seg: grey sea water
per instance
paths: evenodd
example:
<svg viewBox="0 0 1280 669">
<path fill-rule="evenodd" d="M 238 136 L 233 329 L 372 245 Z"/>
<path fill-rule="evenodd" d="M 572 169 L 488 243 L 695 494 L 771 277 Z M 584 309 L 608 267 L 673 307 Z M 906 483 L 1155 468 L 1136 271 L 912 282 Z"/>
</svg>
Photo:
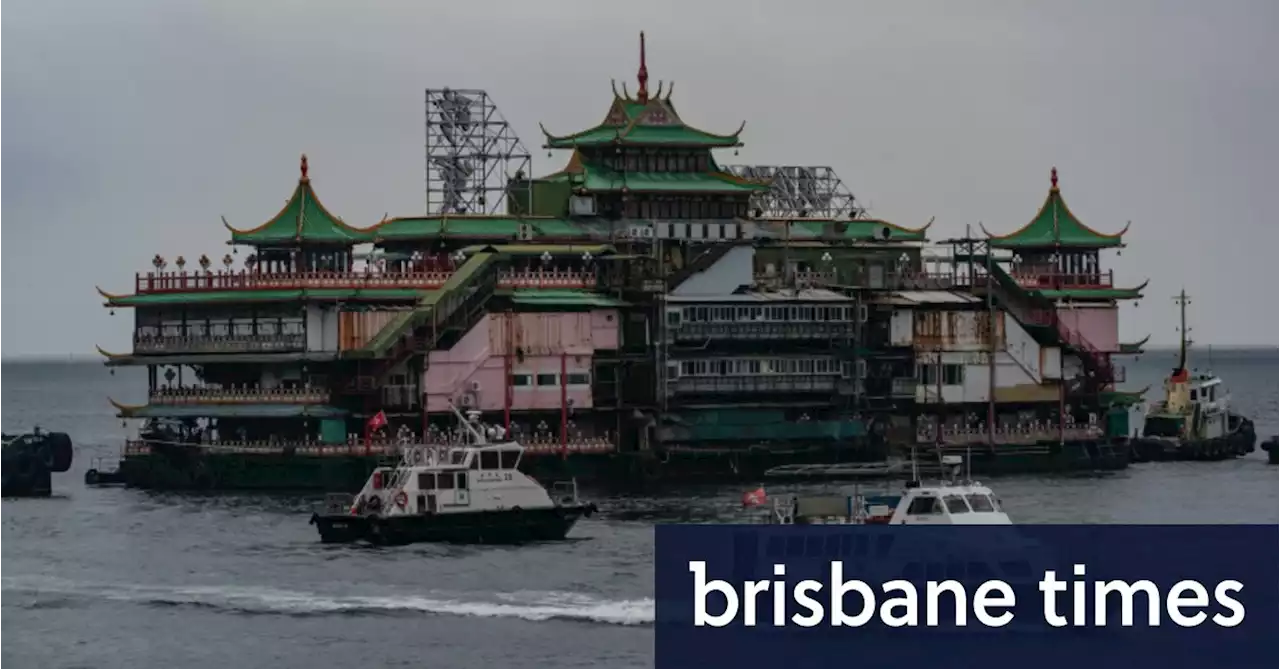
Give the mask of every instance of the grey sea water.
<svg viewBox="0 0 1280 669">
<path fill-rule="evenodd" d="M 11 667 L 236 668 L 551 666 L 639 667 L 652 665 L 652 535 L 657 522 L 740 522 L 740 487 L 697 487 L 651 496 L 600 498 L 603 513 L 578 525 L 571 541 L 518 548 L 417 546 L 384 550 L 321 546 L 307 520 L 312 500 L 262 495 L 182 495 L 83 487 L 82 476 L 97 457 L 115 457 L 127 432 L 105 399 L 140 402 L 146 386 L 139 370 L 109 370 L 92 362 L 4 363 L 1 414 L 6 433 L 37 425 L 70 433 L 78 448 L 72 471 L 54 477 L 55 498 L 2 501 L 3 661 Z M 994 483 L 1016 523 L 1277 523 L 1277 470 L 1258 453 L 1229 462 L 1145 464 L 1107 475 L 1005 477 Z M 1261 437 L 1277 432 L 1277 350 L 1214 350 L 1211 363 L 1231 389 L 1236 409 L 1254 418 Z M 1129 387 L 1153 386 L 1148 398 L 1159 396 L 1161 379 L 1174 360 L 1158 350 L 1137 361 L 1127 360 Z"/>
</svg>

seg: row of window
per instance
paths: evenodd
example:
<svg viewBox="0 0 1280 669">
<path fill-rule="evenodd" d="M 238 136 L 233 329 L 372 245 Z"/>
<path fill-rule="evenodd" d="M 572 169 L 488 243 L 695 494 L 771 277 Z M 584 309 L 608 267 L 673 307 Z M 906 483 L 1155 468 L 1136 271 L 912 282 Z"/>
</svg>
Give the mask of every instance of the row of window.
<svg viewBox="0 0 1280 669">
<path fill-rule="evenodd" d="M 853 306 L 695 306 L 668 310 L 667 318 L 669 325 L 678 325 L 681 321 L 693 323 L 776 322 L 848 322 L 853 314 Z"/>
<path fill-rule="evenodd" d="M 763 359 L 730 359 L 680 361 L 678 369 L 679 376 L 743 376 L 766 375 L 840 375 L 845 377 L 849 376 L 849 365 L 830 358 L 785 358 Z"/>
<path fill-rule="evenodd" d="M 556 373 L 549 373 L 529 374 L 512 374 L 512 386 L 518 388 L 541 387 L 558 387 L 560 383 L 560 375 Z M 575 372 L 565 374 L 566 386 L 590 386 L 590 380 L 589 373 Z"/>
<path fill-rule="evenodd" d="M 703 151 L 691 153 L 663 151 L 649 154 L 630 152 L 621 155 L 607 152 L 599 158 L 604 167 L 617 171 L 650 172 L 707 172 L 711 167 L 709 152 Z"/>
<path fill-rule="evenodd" d="M 960 364 L 941 364 L 942 385 L 963 385 L 965 365 Z M 928 386 L 936 386 L 938 382 L 938 364 L 919 364 L 917 368 L 917 378 L 921 384 Z"/>
<path fill-rule="evenodd" d="M 1000 510 L 999 502 L 986 494 L 970 494 L 966 496 L 954 495 L 948 495 L 943 499 L 932 497 L 918 497 L 912 501 L 906 513 L 910 515 L 923 515 L 942 514 L 944 502 L 947 512 L 953 514 L 973 512 L 994 512 Z"/>
<path fill-rule="evenodd" d="M 634 219 L 712 219 L 747 218 L 749 206 L 747 200 L 729 201 L 720 201 L 683 198 L 633 199 L 625 202 L 625 216 Z M 696 231 L 690 224 L 672 224 L 670 237 L 679 238 L 708 238 L 731 239 L 739 238 L 741 231 L 737 226 L 726 227 L 726 224 L 721 224 L 718 237 L 712 230 L 709 235 L 706 226 Z M 683 225 L 683 230 L 679 229 Z"/>
<path fill-rule="evenodd" d="M 200 337 L 302 335 L 305 331 L 302 319 L 261 319 L 257 321 L 255 331 L 255 323 L 248 319 L 238 319 L 230 322 L 226 320 L 190 320 L 184 324 L 180 322 L 172 322 L 162 323 L 159 327 L 148 325 L 138 327 L 136 332 L 139 337 Z"/>
</svg>

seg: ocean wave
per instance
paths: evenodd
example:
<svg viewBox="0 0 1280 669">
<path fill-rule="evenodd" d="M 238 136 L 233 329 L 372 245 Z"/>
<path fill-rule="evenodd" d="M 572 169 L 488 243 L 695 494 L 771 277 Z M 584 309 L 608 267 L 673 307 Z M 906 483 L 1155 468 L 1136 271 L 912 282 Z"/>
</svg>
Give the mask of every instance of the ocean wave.
<svg viewBox="0 0 1280 669">
<path fill-rule="evenodd" d="M 446 615 L 491 618 L 514 618 L 532 621 L 561 620 L 600 624 L 632 626 L 653 624 L 654 602 L 651 598 L 610 600 L 573 593 L 553 592 L 496 593 L 488 600 L 457 593 L 441 593 L 374 596 L 340 596 L 244 586 L 158 586 L 115 584 L 94 584 L 52 580 L 26 581 L 4 577 L 3 585 L 8 605 L 29 609 L 67 606 L 70 600 L 103 600 L 132 603 L 146 606 L 198 608 L 241 615 L 279 615 L 295 617 L 358 615 Z M 32 597 L 25 601 L 22 594 Z"/>
</svg>

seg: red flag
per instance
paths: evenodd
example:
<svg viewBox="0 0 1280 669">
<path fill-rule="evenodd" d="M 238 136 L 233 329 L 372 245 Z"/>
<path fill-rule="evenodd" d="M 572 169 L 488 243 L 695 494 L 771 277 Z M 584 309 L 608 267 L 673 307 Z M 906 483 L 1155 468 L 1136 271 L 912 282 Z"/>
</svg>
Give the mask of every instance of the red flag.
<svg viewBox="0 0 1280 669">
<path fill-rule="evenodd" d="M 756 506 L 764 504 L 767 500 L 767 496 L 763 487 L 743 494 L 742 503 L 744 507 Z"/>
<path fill-rule="evenodd" d="M 385 413 L 381 410 L 370 419 L 369 420 L 367 426 L 370 431 L 376 430 L 384 427 L 387 423 L 387 419 Z"/>
</svg>

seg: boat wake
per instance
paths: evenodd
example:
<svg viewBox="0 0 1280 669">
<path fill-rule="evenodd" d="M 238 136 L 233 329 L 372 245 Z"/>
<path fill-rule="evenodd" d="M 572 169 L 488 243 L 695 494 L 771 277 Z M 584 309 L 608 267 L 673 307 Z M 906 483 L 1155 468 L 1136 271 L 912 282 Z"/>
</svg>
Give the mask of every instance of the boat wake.
<svg viewBox="0 0 1280 669">
<path fill-rule="evenodd" d="M 46 579 L 32 580 L 4 577 L 3 582 L 6 604 L 28 609 L 66 608 L 78 601 L 102 600 L 132 603 L 145 606 L 199 608 L 240 615 L 278 615 L 295 617 L 358 615 L 445 615 L 492 618 L 512 618 L 534 621 L 560 620 L 623 626 L 650 625 L 654 618 L 654 602 L 651 598 L 611 600 L 570 593 L 554 592 L 498 593 L 488 600 L 461 593 L 433 593 L 384 596 L 337 596 L 260 587 L 221 586 L 157 586 L 114 584 L 95 584 Z"/>
</svg>

